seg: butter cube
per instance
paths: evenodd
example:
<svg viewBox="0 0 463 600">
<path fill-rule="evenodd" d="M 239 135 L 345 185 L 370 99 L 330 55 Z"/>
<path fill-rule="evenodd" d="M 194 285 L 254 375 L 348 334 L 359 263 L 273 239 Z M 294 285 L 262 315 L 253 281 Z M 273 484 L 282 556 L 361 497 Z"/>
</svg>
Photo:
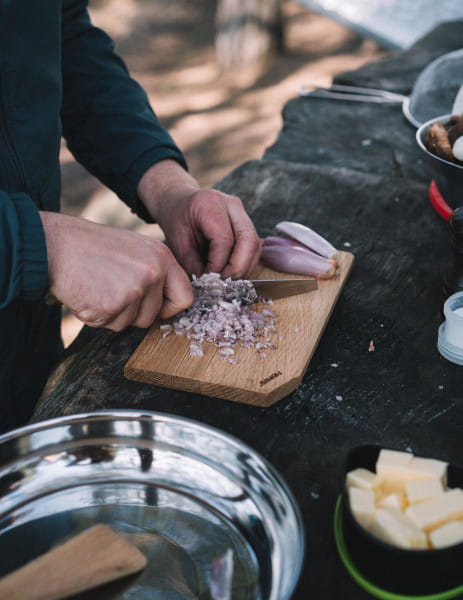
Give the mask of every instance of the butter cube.
<svg viewBox="0 0 463 600">
<path fill-rule="evenodd" d="M 397 493 L 393 493 L 382 497 L 377 502 L 377 508 L 391 508 L 400 511 L 406 510 L 407 502 L 405 494 Z"/>
<path fill-rule="evenodd" d="M 384 541 L 396 546 L 407 549 L 425 549 L 428 547 L 426 535 L 418 526 L 399 510 L 386 508 L 379 508 L 376 512 L 374 521 L 370 528 L 371 533 Z"/>
<path fill-rule="evenodd" d="M 367 529 L 373 521 L 375 510 L 375 496 L 373 491 L 363 488 L 353 486 L 348 488 L 349 501 L 351 510 L 354 516 L 359 523 Z"/>
<path fill-rule="evenodd" d="M 443 486 L 446 486 L 447 482 L 447 469 L 448 463 L 440 460 L 418 457 L 413 457 L 410 463 L 409 467 L 414 479 L 435 479 L 440 480 Z"/>
<path fill-rule="evenodd" d="M 372 490 L 376 486 L 377 482 L 377 475 L 374 473 L 364 468 L 357 468 L 348 472 L 346 478 L 346 482 L 348 486 L 352 486 L 359 487 Z"/>
<path fill-rule="evenodd" d="M 405 483 L 406 494 L 409 504 L 415 504 L 436 497 L 444 492 L 444 488 L 440 479 L 421 479 L 417 480 L 412 480 Z"/>
<path fill-rule="evenodd" d="M 376 471 L 378 478 L 378 482 L 381 486 L 386 494 L 404 491 L 404 482 L 410 478 L 410 464 L 413 458 L 413 454 L 394 450 L 381 449 L 376 464 Z"/>
<path fill-rule="evenodd" d="M 450 521 L 463 518 L 463 491 L 458 488 L 446 491 L 432 499 L 411 505 L 406 510 L 406 515 L 410 517 L 415 523 L 419 527 L 425 532 L 429 532 L 440 527 Z"/>
<path fill-rule="evenodd" d="M 381 449 L 378 456 L 376 464 L 376 471 L 378 474 L 385 469 L 403 469 L 407 467 L 410 463 L 413 457 L 412 453 L 386 449 Z"/>
<path fill-rule="evenodd" d="M 442 548 L 463 542 L 463 523 L 459 521 L 451 521 L 433 531 L 429 535 L 431 543 L 434 548 Z"/>
</svg>

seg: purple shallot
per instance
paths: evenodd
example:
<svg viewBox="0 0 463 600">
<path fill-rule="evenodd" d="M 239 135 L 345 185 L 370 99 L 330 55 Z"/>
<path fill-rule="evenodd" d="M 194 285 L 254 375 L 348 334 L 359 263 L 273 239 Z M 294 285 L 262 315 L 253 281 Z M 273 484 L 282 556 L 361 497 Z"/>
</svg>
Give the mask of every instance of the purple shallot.
<svg viewBox="0 0 463 600">
<path fill-rule="evenodd" d="M 297 241 L 318 254 L 326 258 L 336 260 L 338 259 L 338 251 L 333 245 L 320 235 L 318 233 L 304 225 L 294 222 L 284 221 L 276 224 L 276 230 Z"/>
<path fill-rule="evenodd" d="M 320 279 L 329 279 L 335 276 L 337 271 L 337 266 L 334 262 L 306 249 L 293 246 L 279 246 L 277 245 L 269 246 L 263 245 L 261 252 L 261 260 L 267 266 L 275 270 L 287 273 L 291 273 L 310 276 Z"/>
</svg>

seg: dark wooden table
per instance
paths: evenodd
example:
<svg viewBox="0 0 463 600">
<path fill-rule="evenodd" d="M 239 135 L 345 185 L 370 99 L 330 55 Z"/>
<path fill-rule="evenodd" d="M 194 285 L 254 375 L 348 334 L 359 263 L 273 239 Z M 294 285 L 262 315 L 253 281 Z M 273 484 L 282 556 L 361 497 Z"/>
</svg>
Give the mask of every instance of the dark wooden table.
<svg viewBox="0 0 463 600">
<path fill-rule="evenodd" d="M 462 368 L 443 359 L 436 350 L 437 330 L 441 320 L 443 277 L 452 260 L 446 223 L 432 210 L 426 197 L 430 174 L 415 141 L 415 129 L 404 119 L 399 106 L 295 98 L 285 107 L 282 133 L 261 159 L 244 164 L 219 183 L 218 188 L 241 195 L 261 237 L 274 233 L 274 224 L 285 219 L 309 224 L 341 248 L 356 254 L 354 268 L 299 389 L 270 408 L 259 408 L 124 380 L 123 367 L 145 333 L 135 329 L 119 333 L 84 328 L 53 377 L 34 414 L 33 421 L 104 408 L 150 409 L 190 417 L 233 434 L 252 446 L 279 470 L 297 499 L 304 519 L 307 545 L 305 564 L 294 599 L 359 600 L 370 597 L 352 581 L 340 562 L 333 539 L 332 522 L 335 503 L 341 488 L 344 460 L 351 447 L 371 443 L 462 463 L 463 449 L 463 401 Z M 433 58 L 461 46 L 462 21 L 441 26 L 408 51 L 388 57 L 338 78 L 339 81 L 409 93 L 417 75 Z"/>
</svg>

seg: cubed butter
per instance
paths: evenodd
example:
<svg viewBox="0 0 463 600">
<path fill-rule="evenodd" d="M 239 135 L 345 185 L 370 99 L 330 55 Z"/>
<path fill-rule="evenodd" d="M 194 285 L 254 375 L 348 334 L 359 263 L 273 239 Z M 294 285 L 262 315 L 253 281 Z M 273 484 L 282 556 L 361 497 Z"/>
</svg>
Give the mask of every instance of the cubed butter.
<svg viewBox="0 0 463 600">
<path fill-rule="evenodd" d="M 463 542 L 463 523 L 460 521 L 451 521 L 440 527 L 428 534 L 433 548 L 442 548 Z"/>
<path fill-rule="evenodd" d="M 393 493 L 384 496 L 377 501 L 377 508 L 390 508 L 395 509 L 400 511 L 404 511 L 407 505 L 407 501 L 405 495 L 401 493 Z"/>
<path fill-rule="evenodd" d="M 378 482 L 386 494 L 399 492 L 403 492 L 405 482 L 410 478 L 409 474 L 410 472 L 409 468 L 413 457 L 411 453 L 385 449 L 381 449 L 376 464 L 376 471 L 378 478 Z"/>
<path fill-rule="evenodd" d="M 409 504 L 414 504 L 431 499 L 443 493 L 444 489 L 440 479 L 420 479 L 416 480 L 406 481 L 405 486 L 407 499 Z"/>
<path fill-rule="evenodd" d="M 413 457 L 412 453 L 393 450 L 385 449 L 381 449 L 378 456 L 376 464 L 376 473 L 380 473 L 383 469 L 403 469 L 407 467 L 410 463 Z"/>
<path fill-rule="evenodd" d="M 373 491 L 363 488 L 353 486 L 348 488 L 348 492 L 350 507 L 353 514 L 357 521 L 364 527 L 368 528 L 373 520 L 375 511 L 375 496 Z"/>
<path fill-rule="evenodd" d="M 385 449 L 380 450 L 376 464 L 376 474 L 364 468 L 353 469 L 346 476 L 347 489 L 352 512 L 357 521 L 368 530 L 382 540 L 402 548 L 414 549 L 439 548 L 463 542 L 463 489 L 447 489 L 447 473 L 448 463 L 435 459 L 416 457 L 411 453 Z"/>
<path fill-rule="evenodd" d="M 374 521 L 370 527 L 371 533 L 384 541 L 396 546 L 407 549 L 427 549 L 428 545 L 427 538 L 425 534 L 418 526 L 399 510 L 391 508 L 380 508 L 376 510 Z"/>
<path fill-rule="evenodd" d="M 459 489 L 452 489 L 445 492 L 434 498 L 409 506 L 406 510 L 406 515 L 415 522 L 416 525 L 426 532 L 429 532 L 440 527 L 451 520 L 463 519 L 463 491 Z"/>
<path fill-rule="evenodd" d="M 357 468 L 350 471 L 347 474 L 346 482 L 348 486 L 352 486 L 359 487 L 372 490 L 376 486 L 377 482 L 377 475 L 374 473 L 364 468 Z"/>
</svg>

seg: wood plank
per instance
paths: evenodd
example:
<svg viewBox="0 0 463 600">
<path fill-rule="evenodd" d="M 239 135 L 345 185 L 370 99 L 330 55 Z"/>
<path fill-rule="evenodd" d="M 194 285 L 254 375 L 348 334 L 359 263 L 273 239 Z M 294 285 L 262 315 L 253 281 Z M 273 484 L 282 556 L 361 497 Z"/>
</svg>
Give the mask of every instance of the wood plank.
<svg viewBox="0 0 463 600">
<path fill-rule="evenodd" d="M 0 598 L 6 600 L 58 600 L 72 596 L 140 571 L 146 567 L 147 559 L 139 549 L 106 525 L 97 524 L 45 553 L 0 580 Z"/>
<path fill-rule="evenodd" d="M 125 366 L 124 374 L 128 379 L 259 406 L 269 406 L 293 391 L 302 379 L 352 267 L 354 256 L 347 252 L 342 252 L 340 258 L 340 272 L 336 278 L 319 282 L 319 289 L 313 292 L 276 300 L 271 307 L 277 315 L 277 333 L 272 339 L 278 349 L 269 351 L 264 359 L 252 348 L 236 347 L 237 364 L 232 364 L 220 358 L 216 347 L 208 342 L 203 344 L 204 356 L 192 358 L 189 354 L 189 340 L 182 336 L 173 335 L 163 338 L 159 327 L 160 321 L 155 322 Z M 252 279 L 275 279 L 295 276 L 280 273 L 259 265 Z M 265 305 L 258 305 L 258 311 Z"/>
</svg>

